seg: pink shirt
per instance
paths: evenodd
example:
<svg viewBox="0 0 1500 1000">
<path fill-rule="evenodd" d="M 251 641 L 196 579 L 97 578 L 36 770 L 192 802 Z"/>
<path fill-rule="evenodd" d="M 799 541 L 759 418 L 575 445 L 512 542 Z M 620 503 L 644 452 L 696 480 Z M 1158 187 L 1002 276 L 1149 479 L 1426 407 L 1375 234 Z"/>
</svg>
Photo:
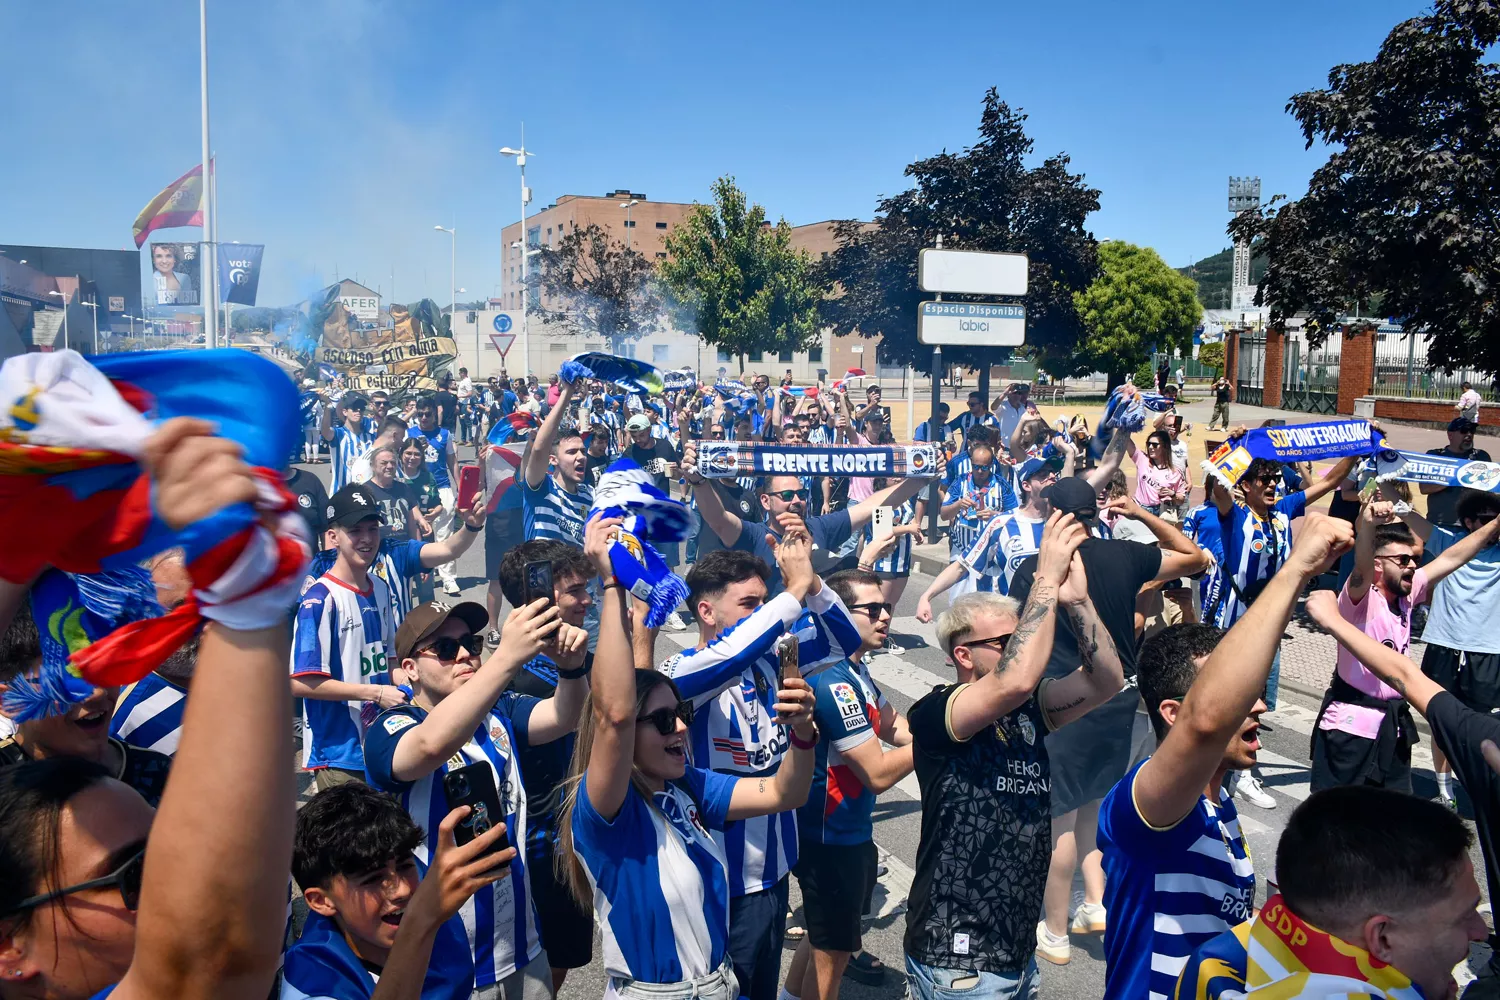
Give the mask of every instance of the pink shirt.
<svg viewBox="0 0 1500 1000">
<path fill-rule="evenodd" d="M 1182 470 L 1173 465 L 1163 468 L 1155 467 L 1144 452 L 1137 448 L 1133 453 L 1132 458 L 1136 468 L 1137 480 L 1135 494 L 1135 501 L 1143 506 L 1156 506 L 1164 502 L 1159 493 L 1162 488 L 1170 489 L 1174 493 L 1186 494 L 1188 490 L 1187 481 Z"/>
<path fill-rule="evenodd" d="M 1370 637 L 1404 655 L 1409 652 L 1412 609 L 1429 598 L 1429 585 L 1426 570 L 1418 569 L 1414 575 L 1411 593 L 1398 601 L 1399 611 L 1393 613 L 1388 602 L 1373 585 L 1357 605 L 1351 598 L 1346 584 L 1339 596 L 1338 605 L 1341 616 Z M 1335 729 L 1370 739 L 1377 738 L 1384 712 L 1377 709 L 1352 705 L 1334 701 L 1318 724 L 1323 730 Z M 1338 651 L 1336 671 L 1342 679 L 1361 692 L 1383 700 L 1398 700 L 1402 694 L 1381 680 L 1340 644 Z"/>
</svg>

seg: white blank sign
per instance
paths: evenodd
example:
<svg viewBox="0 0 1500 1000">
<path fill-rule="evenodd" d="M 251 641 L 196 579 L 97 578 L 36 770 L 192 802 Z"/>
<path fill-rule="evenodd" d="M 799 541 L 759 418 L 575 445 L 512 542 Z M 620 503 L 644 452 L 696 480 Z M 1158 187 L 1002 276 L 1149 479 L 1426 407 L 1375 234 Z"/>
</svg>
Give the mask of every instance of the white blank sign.
<svg viewBox="0 0 1500 1000">
<path fill-rule="evenodd" d="M 919 287 L 925 291 L 939 293 L 1015 296 L 1026 295 L 1028 286 L 1028 257 L 1024 254 L 932 249 L 921 249 L 919 256 Z"/>
</svg>

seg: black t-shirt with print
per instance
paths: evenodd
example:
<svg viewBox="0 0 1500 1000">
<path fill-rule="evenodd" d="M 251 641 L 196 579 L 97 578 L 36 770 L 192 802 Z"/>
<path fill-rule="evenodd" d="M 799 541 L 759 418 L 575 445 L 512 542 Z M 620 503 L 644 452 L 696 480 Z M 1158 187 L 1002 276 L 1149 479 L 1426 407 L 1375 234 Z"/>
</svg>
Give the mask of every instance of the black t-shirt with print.
<svg viewBox="0 0 1500 1000">
<path fill-rule="evenodd" d="M 296 498 L 298 512 L 304 520 L 313 539 L 313 549 L 320 549 L 322 534 L 326 526 L 326 508 L 328 504 L 328 495 L 320 477 L 304 469 L 294 468 L 291 475 L 286 481 L 286 487 Z"/>
<path fill-rule="evenodd" d="M 410 537 L 408 525 L 411 509 L 419 504 L 416 493 L 411 485 L 395 480 L 389 488 L 381 487 L 372 480 L 365 484 L 376 498 L 384 518 L 381 528 L 381 540 L 393 538 L 401 542 Z"/>
<path fill-rule="evenodd" d="M 1036 917 L 1041 908 L 1051 852 L 1050 775 L 1044 715 L 1035 697 L 965 741 L 956 740 L 948 730 L 949 703 L 964 685 L 944 685 L 917 701 L 908 715 L 922 806 L 921 832 L 907 918 L 904 951 L 919 963 L 932 967 L 1016 975 L 1027 964 L 1036 947 Z"/>
<path fill-rule="evenodd" d="M 1450 761 L 1454 772 L 1473 804 L 1479 842 L 1485 863 L 1490 899 L 1500 898 L 1500 860 L 1497 824 L 1500 820 L 1500 777 L 1489 769 L 1479 746 L 1485 739 L 1500 745 L 1500 719 L 1474 711 L 1464 705 L 1451 693 L 1444 691 L 1431 698 L 1425 715 L 1437 746 Z"/>
<path fill-rule="evenodd" d="M 129 745 L 110 737 L 109 743 L 123 754 L 121 771 L 115 776 L 122 782 L 137 791 L 153 808 L 158 806 L 165 788 L 172 761 L 171 757 L 162 753 Z M 30 758 L 11 737 L 0 739 L 0 767 L 22 763 Z"/>
<path fill-rule="evenodd" d="M 632 441 L 624 454 L 652 476 L 653 483 L 660 491 L 668 492 L 670 484 L 666 471 L 666 464 L 680 461 L 679 451 L 664 439 L 653 439 L 649 448 L 641 448 Z"/>
</svg>

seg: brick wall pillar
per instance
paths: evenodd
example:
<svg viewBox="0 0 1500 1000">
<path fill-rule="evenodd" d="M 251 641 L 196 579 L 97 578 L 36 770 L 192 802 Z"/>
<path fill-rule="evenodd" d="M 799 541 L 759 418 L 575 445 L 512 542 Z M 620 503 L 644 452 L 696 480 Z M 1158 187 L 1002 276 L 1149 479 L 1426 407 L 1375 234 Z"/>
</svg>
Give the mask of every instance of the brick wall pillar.
<svg viewBox="0 0 1500 1000">
<path fill-rule="evenodd" d="M 1237 380 L 1239 344 L 1239 333 L 1235 330 L 1226 330 L 1224 334 L 1224 374 L 1229 383 L 1231 401 L 1237 400 Z"/>
<path fill-rule="evenodd" d="M 1284 358 L 1286 342 L 1284 332 L 1268 328 L 1266 334 L 1263 379 L 1263 406 L 1270 408 L 1280 408 L 1282 403 Z"/>
<path fill-rule="evenodd" d="M 1354 414 L 1354 400 L 1370 394 L 1373 388 L 1375 365 L 1376 329 L 1368 324 L 1353 328 L 1345 327 L 1340 334 L 1342 338 L 1337 403 L 1337 413 L 1350 415 Z"/>
</svg>

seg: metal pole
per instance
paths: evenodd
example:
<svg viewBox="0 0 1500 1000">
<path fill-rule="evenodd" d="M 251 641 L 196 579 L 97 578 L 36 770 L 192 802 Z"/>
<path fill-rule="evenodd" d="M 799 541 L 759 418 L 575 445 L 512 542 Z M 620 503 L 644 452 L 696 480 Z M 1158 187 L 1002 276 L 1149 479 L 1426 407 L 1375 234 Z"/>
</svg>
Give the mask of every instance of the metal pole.
<svg viewBox="0 0 1500 1000">
<path fill-rule="evenodd" d="M 520 169 L 521 188 L 520 193 L 521 209 L 520 232 L 519 236 L 521 263 L 521 284 L 520 288 L 522 319 L 523 362 L 523 375 L 530 376 L 530 370 L 527 275 L 528 261 L 528 246 L 526 228 L 526 186 L 524 168 L 525 164 L 524 125 L 523 128 L 521 151 L 517 158 Z"/>
<path fill-rule="evenodd" d="M 98 346 L 97 300 L 90 302 L 91 309 L 93 313 L 93 348 L 92 353 L 96 355 L 99 353 Z"/>
<path fill-rule="evenodd" d="M 211 168 L 206 10 L 207 0 L 200 0 L 200 82 L 201 130 L 203 234 L 205 242 L 209 244 L 207 256 L 211 274 L 217 258 L 212 253 L 212 200 L 210 196 Z M 217 304 L 212 300 L 212 296 L 205 296 L 205 348 L 218 347 Z"/>
<path fill-rule="evenodd" d="M 1409 344 L 1409 350 L 1406 377 L 1406 394 L 1408 399 L 1413 398 L 1414 394 L 1414 363 L 1416 330 L 1406 333 Z"/>
<path fill-rule="evenodd" d="M 940 420 L 942 353 L 941 346 L 935 344 L 932 355 L 932 405 L 929 429 L 929 440 L 937 447 L 941 448 Z M 928 543 L 936 544 L 939 537 L 939 511 L 942 495 L 939 481 L 935 480 L 929 487 L 928 520 Z"/>
<path fill-rule="evenodd" d="M 455 226 L 449 231 L 450 239 L 450 336 L 454 333 L 457 321 L 456 310 L 456 219 Z M 476 374 L 478 370 L 478 361 L 476 356 Z"/>
</svg>

